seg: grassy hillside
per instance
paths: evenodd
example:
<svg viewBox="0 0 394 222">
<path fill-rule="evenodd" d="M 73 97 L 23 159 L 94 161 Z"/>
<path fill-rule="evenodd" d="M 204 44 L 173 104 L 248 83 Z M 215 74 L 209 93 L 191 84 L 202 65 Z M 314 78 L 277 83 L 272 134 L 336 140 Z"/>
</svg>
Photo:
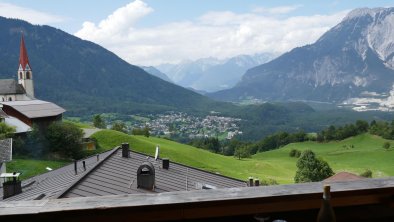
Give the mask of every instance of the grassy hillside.
<svg viewBox="0 0 394 222">
<path fill-rule="evenodd" d="M 390 176 L 394 175 L 394 165 L 391 163 L 394 158 L 394 149 L 385 150 L 381 147 L 385 140 L 381 138 L 367 134 L 362 135 L 342 141 L 322 144 L 313 142 L 298 143 L 290 144 L 280 149 L 257 154 L 249 159 L 238 160 L 233 157 L 228 157 L 216 154 L 186 145 L 163 139 L 151 137 L 147 138 L 142 136 L 131 136 L 119 132 L 108 130 L 103 130 L 92 135 L 97 139 L 102 149 L 108 149 L 119 145 L 123 142 L 128 142 L 133 150 L 145 153 L 150 155 L 154 155 L 156 145 L 160 145 L 160 153 L 161 157 L 168 157 L 173 161 L 196 167 L 240 179 L 245 180 L 250 176 L 257 177 L 261 179 L 272 179 L 276 180 L 280 183 L 293 183 L 293 179 L 296 171 L 296 158 L 289 157 L 289 152 L 293 147 L 300 150 L 311 149 L 320 157 L 328 161 L 335 172 L 344 171 L 352 172 L 357 174 L 369 169 L 373 171 L 373 176 L 377 177 Z"/>
<path fill-rule="evenodd" d="M 372 170 L 374 177 L 394 176 L 394 166 L 392 162 L 394 159 L 394 151 L 393 147 L 388 150 L 383 149 L 382 146 L 386 140 L 379 137 L 368 134 L 364 134 L 355 137 L 349 138 L 343 141 L 326 143 L 307 142 L 290 144 L 280 149 L 257 154 L 253 156 L 253 159 L 262 161 L 266 163 L 275 164 L 275 163 L 283 169 L 282 173 L 284 178 L 288 175 L 294 175 L 296 168 L 296 163 L 297 159 L 289 156 L 290 149 L 296 149 L 300 150 L 311 149 L 316 153 L 318 157 L 321 157 L 328 162 L 335 172 L 346 171 L 358 174 L 368 169 Z"/>
<path fill-rule="evenodd" d="M 247 180 L 248 176 L 253 176 L 261 178 L 266 178 L 263 172 L 268 171 L 274 173 L 276 169 L 271 166 L 266 164 L 261 161 L 252 159 L 238 160 L 233 157 L 228 157 L 212 153 L 208 151 L 164 139 L 152 137 L 147 138 L 143 136 L 132 136 L 112 130 L 103 130 L 92 135 L 98 142 L 103 150 L 118 146 L 123 142 L 128 142 L 133 150 L 151 155 L 154 155 L 156 145 L 160 145 L 160 157 L 169 157 L 171 161 L 177 162 L 192 166 L 209 171 L 219 173 L 223 175 L 234 177 L 243 180 Z"/>
<path fill-rule="evenodd" d="M 104 151 L 120 145 L 122 143 L 127 141 L 130 145 L 132 150 L 145 153 L 149 155 L 154 155 L 156 145 L 160 145 L 160 157 L 169 157 L 172 161 L 181 163 L 209 171 L 244 180 L 251 176 L 263 179 L 273 179 L 281 183 L 293 183 L 293 179 L 295 174 L 297 158 L 288 156 L 291 149 L 296 149 L 301 150 L 310 149 L 328 162 L 335 172 L 346 171 L 358 174 L 368 169 L 372 170 L 374 177 L 394 176 L 394 166 L 391 161 L 394 160 L 394 147 L 387 150 L 383 149 L 382 145 L 386 140 L 379 137 L 366 134 L 351 138 L 338 142 L 322 143 L 308 142 L 291 144 L 279 149 L 256 154 L 252 158 L 239 160 L 233 157 L 228 157 L 217 154 L 190 146 L 164 139 L 152 137 L 147 138 L 143 136 L 131 136 L 120 132 L 109 130 L 104 130 L 91 135 L 96 138 L 100 146 L 100 151 Z M 11 172 L 15 171 L 22 172 L 22 179 L 27 178 L 48 171 L 44 168 L 49 167 L 55 169 L 66 164 L 66 162 L 56 161 L 21 159 L 16 158 L 12 162 L 7 164 L 7 171 Z"/>
</svg>

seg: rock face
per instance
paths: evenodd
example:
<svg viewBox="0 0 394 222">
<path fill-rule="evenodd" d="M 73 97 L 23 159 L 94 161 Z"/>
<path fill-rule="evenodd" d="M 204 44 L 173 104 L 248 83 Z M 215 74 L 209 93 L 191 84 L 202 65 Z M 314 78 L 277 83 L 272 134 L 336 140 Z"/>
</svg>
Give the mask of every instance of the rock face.
<svg viewBox="0 0 394 222">
<path fill-rule="evenodd" d="M 303 100 L 338 103 L 361 97 L 366 94 L 386 97 L 393 88 L 394 76 L 394 8 L 376 8 L 372 9 L 364 8 L 351 11 L 341 22 L 327 32 L 313 44 L 293 49 L 289 52 L 268 63 L 249 69 L 238 84 L 231 89 L 211 94 L 213 98 L 236 101 L 251 98 L 265 100 Z"/>
</svg>

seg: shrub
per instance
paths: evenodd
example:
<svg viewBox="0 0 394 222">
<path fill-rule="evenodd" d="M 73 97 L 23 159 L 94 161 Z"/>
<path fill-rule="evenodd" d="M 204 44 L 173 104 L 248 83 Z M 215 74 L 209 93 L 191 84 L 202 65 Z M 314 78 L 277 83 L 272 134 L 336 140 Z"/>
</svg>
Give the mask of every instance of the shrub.
<svg viewBox="0 0 394 222">
<path fill-rule="evenodd" d="M 289 155 L 291 157 L 295 157 L 297 150 L 295 149 L 291 149 Z"/>
<path fill-rule="evenodd" d="M 383 148 L 387 150 L 391 147 L 391 146 L 390 142 L 386 141 L 385 143 L 384 141 Z"/>
<path fill-rule="evenodd" d="M 276 180 L 272 179 L 268 179 L 264 180 L 261 180 L 260 183 L 261 186 L 277 185 L 279 184 Z"/>
<path fill-rule="evenodd" d="M 115 121 L 117 122 L 114 122 L 111 128 L 111 130 L 115 130 L 120 132 L 127 133 L 127 129 L 125 124 L 124 123 L 120 121 Z"/>
<path fill-rule="evenodd" d="M 372 178 L 372 171 L 370 169 L 366 169 L 363 173 L 360 174 L 360 176 L 368 178 Z"/>
<path fill-rule="evenodd" d="M 290 157 L 294 157 L 299 158 L 301 155 L 301 151 L 300 151 L 296 149 L 292 149 L 289 154 Z"/>
</svg>

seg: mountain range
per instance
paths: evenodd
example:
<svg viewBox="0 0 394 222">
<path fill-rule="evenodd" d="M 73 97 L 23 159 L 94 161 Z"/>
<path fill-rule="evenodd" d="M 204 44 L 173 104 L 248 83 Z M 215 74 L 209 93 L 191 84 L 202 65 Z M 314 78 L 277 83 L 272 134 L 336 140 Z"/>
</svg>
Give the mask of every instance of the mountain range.
<svg viewBox="0 0 394 222">
<path fill-rule="evenodd" d="M 248 69 L 272 60 L 275 56 L 274 54 L 266 53 L 260 53 L 262 54 L 248 55 L 240 55 L 226 59 L 208 58 L 204 58 L 193 61 L 188 60 L 177 64 L 166 64 L 158 65 L 156 68 L 165 73 L 171 78 L 173 82 L 184 87 L 202 91 L 212 92 L 229 88 L 234 86 L 238 82 L 240 81 L 242 76 L 245 72 Z"/>
<path fill-rule="evenodd" d="M 313 44 L 296 48 L 269 62 L 255 67 L 248 70 L 237 85 L 230 89 L 220 91 L 209 95 L 213 98 L 224 100 L 237 101 L 248 99 L 257 99 L 265 101 L 283 101 L 294 100 L 328 102 L 336 104 L 354 102 L 361 98 L 368 99 L 363 101 L 387 103 L 394 96 L 389 96 L 393 89 L 394 77 L 394 8 L 354 9 L 337 25 L 328 31 Z"/>
<path fill-rule="evenodd" d="M 36 98 L 55 102 L 68 110 L 67 115 L 83 115 L 102 112 L 113 113 L 151 112 L 171 110 L 188 111 L 199 111 L 225 107 L 229 105 L 221 102 L 216 102 L 206 97 L 151 75 L 140 68 L 130 64 L 120 58 L 113 53 L 94 43 L 82 40 L 58 29 L 48 26 L 33 25 L 25 21 L 0 17 L 0 78 L 16 78 L 18 65 L 20 37 L 23 32 L 33 74 Z"/>
<path fill-rule="evenodd" d="M 168 82 L 172 82 L 166 74 L 161 72 L 161 71 L 152 66 L 140 66 L 140 68 L 145 69 L 143 70 L 150 74 L 159 78 Z"/>
</svg>

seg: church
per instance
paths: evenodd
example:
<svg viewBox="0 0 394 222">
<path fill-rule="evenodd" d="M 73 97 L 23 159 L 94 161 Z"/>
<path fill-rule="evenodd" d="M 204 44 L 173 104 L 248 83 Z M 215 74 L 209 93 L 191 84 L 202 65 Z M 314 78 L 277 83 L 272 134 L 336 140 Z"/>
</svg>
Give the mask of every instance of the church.
<svg viewBox="0 0 394 222">
<path fill-rule="evenodd" d="M 12 79 L 4 79 L 0 80 L 0 113 L 2 113 L 0 120 L 16 128 L 16 133 L 23 133 L 31 130 L 33 124 L 41 128 L 46 127 L 54 121 L 60 121 L 65 110 L 61 107 L 53 103 L 41 100 L 35 98 L 33 79 L 33 72 L 28 57 L 23 34 L 22 33 L 20 44 L 20 49 L 19 64 L 17 72 L 17 76 L 18 80 Z"/>
<path fill-rule="evenodd" d="M 11 79 L 6 79 L 0 80 L 0 99 L 2 102 L 7 101 L 30 100 L 34 99 L 34 91 L 32 71 L 29 62 L 27 52 L 24 41 L 23 34 L 21 38 L 20 49 L 20 53 L 18 73 L 18 81 Z"/>
</svg>

